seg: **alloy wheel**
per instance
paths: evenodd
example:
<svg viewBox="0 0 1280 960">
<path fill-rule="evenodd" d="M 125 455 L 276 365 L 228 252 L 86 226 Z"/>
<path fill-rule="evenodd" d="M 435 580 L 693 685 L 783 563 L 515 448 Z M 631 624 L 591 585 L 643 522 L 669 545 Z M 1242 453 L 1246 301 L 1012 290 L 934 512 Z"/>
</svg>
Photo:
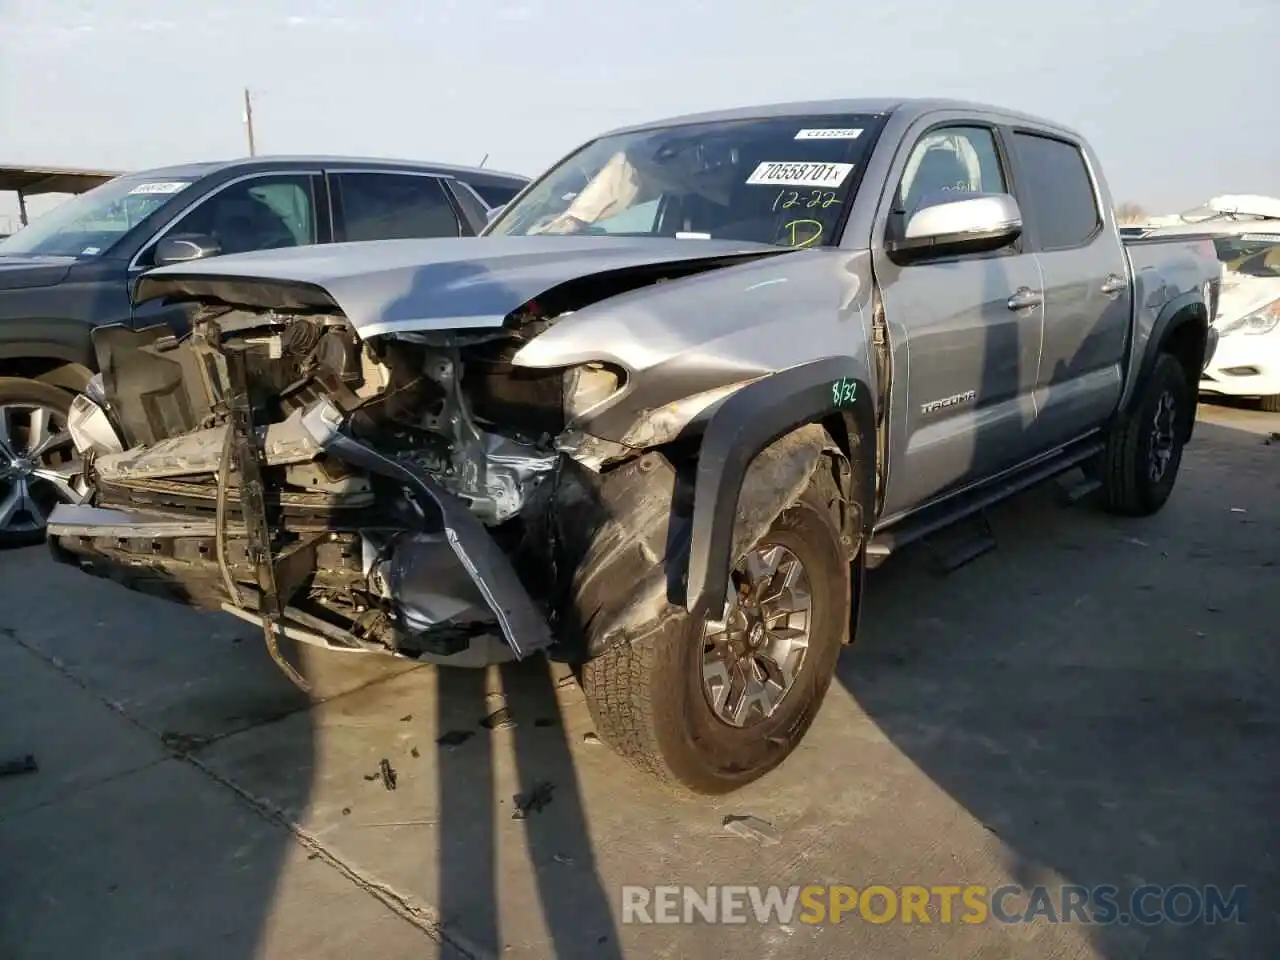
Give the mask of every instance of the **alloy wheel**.
<svg viewBox="0 0 1280 960">
<path fill-rule="evenodd" d="M 1177 422 L 1177 406 L 1175 397 L 1171 391 L 1165 390 L 1159 397 L 1152 419 L 1151 441 L 1148 459 L 1148 477 L 1154 483 L 1158 483 L 1164 476 L 1173 457 L 1175 446 Z"/>
<path fill-rule="evenodd" d="M 51 509 L 59 503 L 82 503 L 87 490 L 63 413 L 39 403 L 11 402 L 0 406 L 0 534 L 30 534 L 44 529 Z"/>
<path fill-rule="evenodd" d="M 702 672 L 704 692 L 716 718 L 734 727 L 746 727 L 771 717 L 795 684 L 803 666 L 810 638 L 812 607 L 809 578 L 797 554 L 778 544 L 762 544 L 749 553 L 733 574 L 727 612 L 724 621 L 708 622 L 705 628 Z"/>
</svg>

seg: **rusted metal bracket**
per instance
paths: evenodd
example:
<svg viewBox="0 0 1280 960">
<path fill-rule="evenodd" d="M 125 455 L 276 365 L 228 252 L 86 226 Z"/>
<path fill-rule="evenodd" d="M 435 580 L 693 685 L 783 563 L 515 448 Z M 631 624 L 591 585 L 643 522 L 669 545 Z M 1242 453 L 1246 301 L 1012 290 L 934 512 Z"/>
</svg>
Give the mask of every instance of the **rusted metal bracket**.
<svg viewBox="0 0 1280 960">
<path fill-rule="evenodd" d="M 262 476 L 262 452 L 256 436 L 249 394 L 244 355 L 239 349 L 224 349 L 229 388 L 228 405 L 230 443 L 238 472 L 241 509 L 247 540 L 247 554 L 254 568 L 261 596 L 259 610 L 262 619 L 266 645 L 272 658 L 289 679 L 304 692 L 310 692 L 310 685 L 280 653 L 278 643 L 285 604 L 279 589 L 272 537 L 266 514 L 265 494 Z"/>
</svg>

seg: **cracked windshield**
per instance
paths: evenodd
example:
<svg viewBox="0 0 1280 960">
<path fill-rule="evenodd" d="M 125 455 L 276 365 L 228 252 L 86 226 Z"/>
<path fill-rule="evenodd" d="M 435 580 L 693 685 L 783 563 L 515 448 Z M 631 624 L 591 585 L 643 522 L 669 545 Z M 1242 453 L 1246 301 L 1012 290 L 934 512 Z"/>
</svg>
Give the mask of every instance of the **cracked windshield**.
<svg viewBox="0 0 1280 960">
<path fill-rule="evenodd" d="M 528 195 L 510 208 L 491 228 L 490 235 L 522 236 L 548 234 L 672 237 L 686 239 L 724 239 L 793 247 L 815 247 L 833 243 L 859 177 L 860 166 L 874 140 L 880 120 L 872 116 L 826 115 L 683 125 L 618 134 L 595 140 L 556 166 Z"/>
</svg>

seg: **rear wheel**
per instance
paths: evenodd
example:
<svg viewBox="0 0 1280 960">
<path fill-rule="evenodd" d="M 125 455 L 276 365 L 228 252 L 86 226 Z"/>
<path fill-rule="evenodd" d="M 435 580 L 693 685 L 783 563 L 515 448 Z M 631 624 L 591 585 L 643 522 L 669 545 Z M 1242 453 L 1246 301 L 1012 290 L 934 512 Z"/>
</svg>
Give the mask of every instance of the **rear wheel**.
<svg viewBox="0 0 1280 960">
<path fill-rule="evenodd" d="M 1185 371 L 1175 356 L 1163 354 L 1158 359 L 1136 405 L 1113 426 L 1100 466 L 1104 506 L 1113 512 L 1137 516 L 1152 514 L 1162 508 L 1171 493 L 1180 467 L 1185 439 L 1188 435 L 1193 406 Z"/>
<path fill-rule="evenodd" d="M 703 794 L 724 794 L 754 781 L 780 764 L 796 747 L 812 723 L 831 682 L 850 619 L 850 567 L 844 555 L 835 509 L 836 489 L 828 474 L 821 476 L 773 525 L 732 573 L 730 601 L 724 622 L 709 623 L 688 617 L 674 617 L 665 628 L 637 641 L 619 643 L 583 668 L 583 687 L 600 736 L 633 764 L 673 786 Z"/>
<path fill-rule="evenodd" d="M 66 425 L 68 413 L 73 397 L 65 391 L 44 383 L 16 378 L 0 378 L 0 548 L 39 542 L 43 537 L 48 515 L 59 502 L 76 503 L 83 499 L 84 489 L 79 462 Z"/>
</svg>

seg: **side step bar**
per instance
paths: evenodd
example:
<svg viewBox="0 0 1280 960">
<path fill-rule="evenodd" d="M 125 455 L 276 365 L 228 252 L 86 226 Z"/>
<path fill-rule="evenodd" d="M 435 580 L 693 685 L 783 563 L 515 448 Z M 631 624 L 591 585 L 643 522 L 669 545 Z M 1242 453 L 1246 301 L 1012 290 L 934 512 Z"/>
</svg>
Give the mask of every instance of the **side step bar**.
<svg viewBox="0 0 1280 960">
<path fill-rule="evenodd" d="M 982 511 L 1018 493 L 1058 476 L 1101 452 L 1106 444 L 1100 439 L 1091 438 L 1056 451 L 1031 465 L 978 486 L 962 491 L 926 506 L 884 529 L 876 531 L 867 549 L 868 566 L 877 566 L 895 551 L 910 543 L 920 540 L 951 526 L 960 520 Z"/>
</svg>

